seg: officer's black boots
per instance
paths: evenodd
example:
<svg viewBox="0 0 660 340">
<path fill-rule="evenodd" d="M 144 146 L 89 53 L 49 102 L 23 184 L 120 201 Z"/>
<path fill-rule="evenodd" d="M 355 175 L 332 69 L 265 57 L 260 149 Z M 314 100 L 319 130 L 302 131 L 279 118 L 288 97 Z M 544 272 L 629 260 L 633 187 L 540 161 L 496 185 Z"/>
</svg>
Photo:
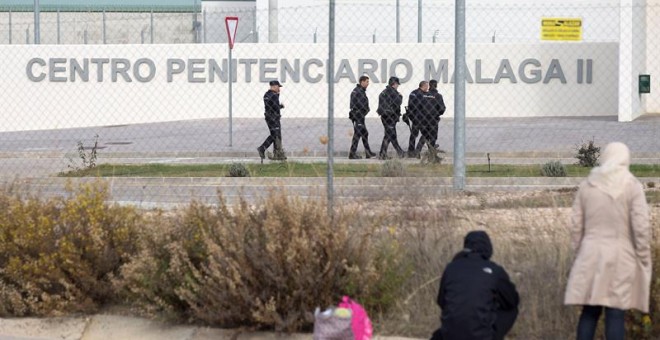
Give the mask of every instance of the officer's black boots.
<svg viewBox="0 0 660 340">
<path fill-rule="evenodd" d="M 265 155 L 265 149 L 262 144 L 262 146 L 257 147 L 257 150 L 259 154 L 260 159 L 262 164 L 266 156 Z"/>
</svg>

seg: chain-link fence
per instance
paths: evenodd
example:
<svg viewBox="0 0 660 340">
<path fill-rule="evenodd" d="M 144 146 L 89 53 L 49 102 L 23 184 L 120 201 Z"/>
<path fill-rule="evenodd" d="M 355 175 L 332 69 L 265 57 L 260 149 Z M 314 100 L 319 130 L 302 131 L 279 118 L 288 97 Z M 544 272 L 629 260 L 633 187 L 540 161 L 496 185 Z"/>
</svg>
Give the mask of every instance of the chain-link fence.
<svg viewBox="0 0 660 340">
<path fill-rule="evenodd" d="M 198 8 L 186 12 L 163 9 L 76 11 L 50 8 L 41 12 L 41 45 L 33 45 L 34 13 L 4 7 L 0 13 L 0 45 L 3 75 L 0 85 L 3 128 L 0 133 L 3 179 L 17 175 L 49 190 L 61 182 L 56 175 L 90 167 L 90 158 L 114 181 L 113 192 L 117 200 L 132 202 L 187 202 L 191 195 L 213 202 L 217 185 L 234 194 L 263 195 L 262 185 L 283 184 L 297 194 L 312 194 L 313 187 L 324 187 L 328 141 L 334 143 L 337 198 L 397 198 L 415 196 L 437 196 L 451 189 L 454 113 L 454 8 L 452 2 L 400 1 L 379 2 L 341 2 L 336 5 L 334 113 L 334 139 L 328 137 L 328 5 L 319 2 L 293 7 L 282 2 L 277 12 L 255 7 L 231 9 Z M 617 1 L 518 3 L 469 2 L 467 10 L 467 51 L 466 142 L 468 187 L 506 188 L 510 186 L 573 185 L 577 178 L 551 182 L 541 178 L 541 164 L 556 160 L 573 164 L 576 144 L 592 139 L 600 146 L 616 140 L 628 143 L 637 162 L 658 164 L 660 121 L 651 115 L 628 122 L 639 114 L 658 112 L 659 96 L 637 93 L 637 73 L 655 73 L 660 5 L 650 1 L 645 6 L 625 7 Z M 286 163 L 266 159 L 262 166 L 257 149 L 270 133 L 264 118 L 264 95 L 273 79 L 281 82 L 281 135 Z M 349 159 L 353 135 L 365 132 L 349 119 L 351 94 L 364 74 L 371 79 L 366 91 L 370 110 L 364 120 L 373 157 L 368 160 L 361 140 L 354 158 Z M 408 108 L 411 126 L 395 115 L 392 122 L 378 115 L 379 96 L 392 76 L 399 77 L 402 115 Z M 580 20 L 579 41 L 542 40 L 542 20 Z M 431 96 L 417 92 L 421 81 L 437 80 L 447 110 L 437 123 L 438 114 L 414 102 Z M 121 164 L 185 164 L 192 167 L 180 171 L 139 168 L 130 180 L 118 178 L 131 170 Z M 230 163 L 247 163 L 253 177 L 248 183 L 225 178 Z M 230 68 L 225 19 L 228 15 L 240 17 Z M 387 127 L 394 123 L 404 159 L 390 146 L 387 155 L 380 152 Z M 416 149 L 410 136 L 418 129 L 437 142 Z M 507 176 L 516 180 L 492 179 Z"/>
<path fill-rule="evenodd" d="M 660 97 L 655 84 L 660 66 L 660 2 L 584 1 L 468 1 L 466 12 L 466 191 L 454 194 L 452 187 L 455 143 L 454 4 L 449 1 L 339 1 L 336 6 L 334 35 L 330 35 L 329 7 L 324 1 L 299 2 L 280 1 L 276 11 L 261 6 L 261 1 L 238 8 L 197 7 L 193 8 L 43 8 L 40 18 L 40 44 L 34 44 L 34 15 L 30 8 L 0 7 L 0 178 L 11 191 L 23 190 L 43 196 L 66 195 L 68 182 L 88 182 L 102 176 L 114 201 L 146 208 L 187 205 L 193 198 L 207 204 L 218 204 L 218 190 L 232 204 L 242 195 L 251 203 L 265 198 L 272 187 L 286 187 L 290 196 L 327 197 L 358 211 L 354 228 L 368 219 L 397 241 L 378 255 L 390 262 L 388 251 L 404 255 L 406 296 L 392 298 L 390 313 L 381 315 L 380 331 L 427 338 L 439 320 L 435 301 L 439 271 L 460 247 L 465 230 L 487 229 L 494 237 L 496 259 L 509 268 L 524 300 L 512 339 L 551 339 L 572 337 L 576 315 L 565 311 L 561 300 L 571 257 L 564 228 L 576 186 L 590 170 L 575 166 L 578 146 L 591 140 L 600 148 L 613 141 L 625 142 L 632 151 L 633 170 L 647 187 L 648 201 L 657 205 L 660 157 Z M 225 17 L 239 17 L 234 49 L 228 50 Z M 427 87 L 435 80 L 445 108 Z M 557 189 L 563 190 L 510 193 L 519 189 Z M 328 74 L 331 51 L 334 56 L 333 73 Z M 328 163 L 333 165 L 334 175 L 327 175 Z M 651 222 L 657 227 L 657 206 Z M 397 271 L 390 281 L 402 281 Z M 245 219 L 261 219 L 264 215 L 251 215 Z M 328 79 L 334 79 L 331 97 Z"/>
</svg>

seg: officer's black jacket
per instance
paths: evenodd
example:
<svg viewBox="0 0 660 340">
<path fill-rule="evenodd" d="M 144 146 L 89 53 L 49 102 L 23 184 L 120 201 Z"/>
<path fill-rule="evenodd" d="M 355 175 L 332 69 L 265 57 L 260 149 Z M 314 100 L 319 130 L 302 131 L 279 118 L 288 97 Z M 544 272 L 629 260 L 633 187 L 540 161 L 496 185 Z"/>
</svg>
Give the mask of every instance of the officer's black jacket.
<svg viewBox="0 0 660 340">
<path fill-rule="evenodd" d="M 388 85 L 379 95 L 379 100 L 377 112 L 381 117 L 389 119 L 398 119 L 401 113 L 402 96 L 397 90 L 392 87 Z"/>
<path fill-rule="evenodd" d="M 442 95 L 435 89 L 430 89 L 428 93 L 424 94 L 425 102 L 425 119 L 432 119 L 438 121 L 444 113 L 446 109 L 443 99 Z"/>
<path fill-rule="evenodd" d="M 366 89 L 361 86 L 358 83 L 351 93 L 350 100 L 350 106 L 351 114 L 357 119 L 363 119 L 368 113 L 370 111 L 368 98 L 366 94 Z"/>
<path fill-rule="evenodd" d="M 265 108 L 265 117 L 268 119 L 279 119 L 281 116 L 280 111 L 283 107 L 279 101 L 279 94 L 269 89 L 264 95 L 263 99 Z"/>
<path fill-rule="evenodd" d="M 466 236 L 464 250 L 458 253 L 446 268 L 443 274 L 437 299 L 438 304 L 442 310 L 442 326 L 441 330 L 443 340 L 477 340 L 492 339 L 495 334 L 495 322 L 497 310 L 509 310 L 517 308 L 519 301 L 519 297 L 514 284 L 510 280 L 505 270 L 500 266 L 489 260 L 492 254 L 492 246 L 488 235 L 482 231 L 473 231 Z"/>
<path fill-rule="evenodd" d="M 417 122 L 418 118 L 421 118 L 423 113 L 423 100 L 424 102 L 423 96 L 424 92 L 421 89 L 417 88 L 410 93 L 408 100 L 408 112 L 411 118 L 415 122 Z"/>
</svg>

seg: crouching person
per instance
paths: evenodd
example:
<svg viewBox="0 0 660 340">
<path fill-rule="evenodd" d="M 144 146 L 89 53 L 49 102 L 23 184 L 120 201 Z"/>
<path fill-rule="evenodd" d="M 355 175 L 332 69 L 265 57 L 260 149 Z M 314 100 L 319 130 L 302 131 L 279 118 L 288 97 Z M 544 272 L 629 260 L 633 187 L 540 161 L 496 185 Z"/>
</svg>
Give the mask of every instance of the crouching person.
<svg viewBox="0 0 660 340">
<path fill-rule="evenodd" d="M 502 340 L 512 327 L 517 317 L 518 312 L 519 296 L 514 284 L 510 280 L 508 275 L 502 267 L 490 260 L 493 250 L 489 235 L 484 231 L 472 231 L 467 234 L 464 241 L 464 249 L 458 253 L 446 267 L 441 279 L 437 302 L 441 309 L 441 327 L 432 336 L 431 340 Z"/>
</svg>

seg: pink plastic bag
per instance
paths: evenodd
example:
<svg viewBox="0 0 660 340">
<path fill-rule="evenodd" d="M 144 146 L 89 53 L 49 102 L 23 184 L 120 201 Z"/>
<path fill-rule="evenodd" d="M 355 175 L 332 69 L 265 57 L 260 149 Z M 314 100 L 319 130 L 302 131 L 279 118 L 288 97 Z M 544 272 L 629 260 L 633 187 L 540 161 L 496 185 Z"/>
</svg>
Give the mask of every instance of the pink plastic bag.
<svg viewBox="0 0 660 340">
<path fill-rule="evenodd" d="M 343 296 L 342 301 L 338 306 L 342 308 L 350 309 L 352 313 L 351 324 L 355 340 L 369 340 L 372 338 L 373 332 L 372 324 L 364 308 L 358 303 L 351 299 L 347 296 Z"/>
</svg>

